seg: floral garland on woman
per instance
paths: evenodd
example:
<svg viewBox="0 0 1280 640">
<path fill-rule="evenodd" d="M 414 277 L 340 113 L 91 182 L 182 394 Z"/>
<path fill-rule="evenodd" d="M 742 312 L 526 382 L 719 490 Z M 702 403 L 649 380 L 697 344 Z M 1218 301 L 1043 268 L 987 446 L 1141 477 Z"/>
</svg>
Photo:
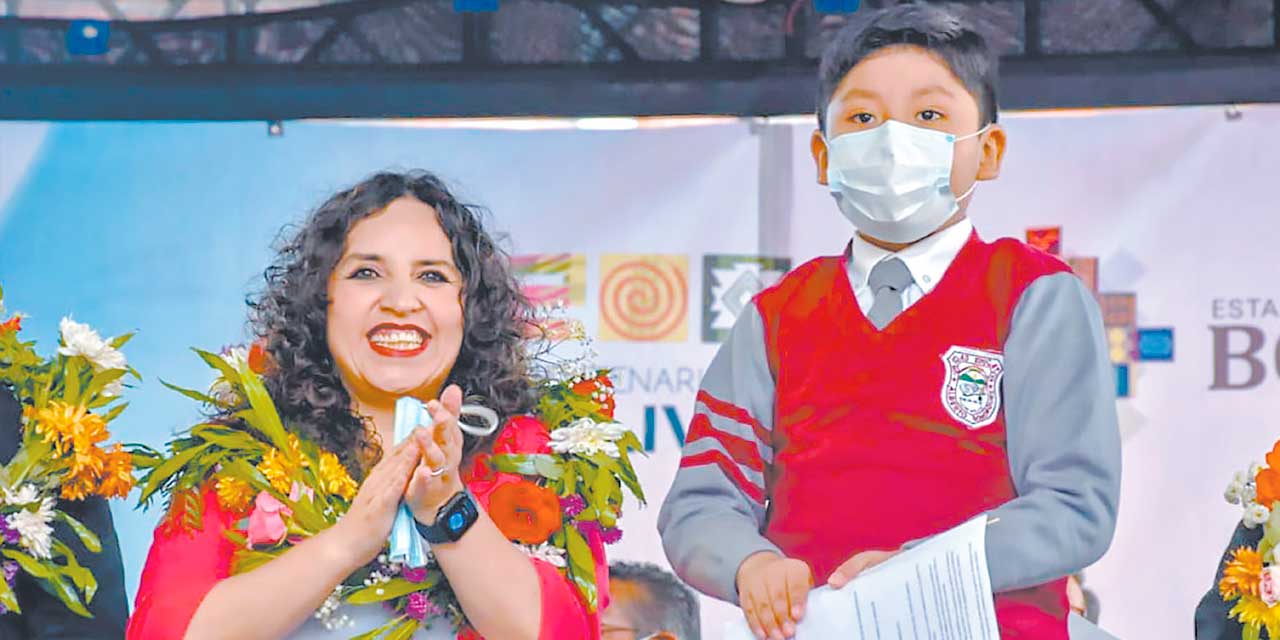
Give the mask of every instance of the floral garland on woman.
<svg viewBox="0 0 1280 640">
<path fill-rule="evenodd" d="M 90 495 L 125 498 L 133 487 L 132 456 L 118 444 L 108 447 L 103 444 L 110 436 L 107 427 L 127 406 L 121 400 L 124 375 L 138 376 L 119 349 L 131 338 L 129 334 L 106 341 L 88 326 L 64 317 L 60 324 L 60 345 L 54 357 L 42 358 L 34 349 L 35 342 L 25 342 L 19 337 L 23 316 L 17 313 L 7 319 L 0 291 L 0 393 L 14 392 L 22 406 L 23 435 L 16 454 L 0 468 L 0 585 L 0 613 L 22 614 L 14 586 L 20 570 L 39 580 L 73 612 L 87 618 L 93 617 L 86 607 L 98 587 L 92 571 L 80 565 L 71 547 L 53 536 L 53 521 L 66 523 L 90 552 L 101 552 L 101 541 L 93 531 L 58 507 L 58 500 L 82 500 Z"/>
<path fill-rule="evenodd" d="M 209 393 L 168 386 L 224 414 L 235 415 L 244 425 L 200 423 L 169 443 L 167 456 L 140 446 L 134 452 L 143 469 L 141 500 L 144 505 L 157 495 L 168 495 L 172 524 L 198 529 L 202 517 L 201 490 L 212 482 L 221 506 L 231 512 L 248 516 L 228 535 L 238 546 L 231 573 L 245 573 L 279 556 L 295 544 L 336 523 L 349 507 L 358 486 L 336 456 L 286 430 L 261 378 L 270 366 L 264 350 L 256 345 L 247 351 L 233 350 L 221 355 L 196 350 L 200 357 L 219 374 Z M 641 502 L 644 495 L 628 455 L 642 447 L 636 435 L 614 421 L 613 387 L 606 372 L 589 369 L 579 361 L 542 381 L 535 416 L 514 418 L 508 428 L 522 420 L 540 422 L 540 429 L 520 429 L 521 437 L 542 440 L 517 446 L 500 436 L 491 454 L 478 456 L 472 465 L 472 477 L 493 487 L 487 511 L 504 535 L 528 554 L 556 566 L 572 581 L 591 612 L 599 606 L 596 561 L 587 539 L 597 534 L 606 543 L 617 543 L 624 485 Z M 431 559 L 425 567 L 411 568 L 392 561 L 384 553 L 340 584 L 314 615 L 332 630 L 349 621 L 339 612 L 343 605 L 380 604 L 395 614 L 386 624 L 357 638 L 404 638 L 442 618 L 466 635 L 466 619 L 440 568 Z"/>
<path fill-rule="evenodd" d="M 1263 536 L 1255 546 L 1242 546 L 1232 551 L 1218 586 L 1219 594 L 1226 603 L 1235 603 L 1228 614 L 1230 618 L 1238 620 L 1243 626 L 1242 640 L 1257 640 L 1265 628 L 1269 638 L 1280 638 L 1280 558 L 1275 554 L 1280 542 L 1280 441 L 1265 457 L 1266 465 L 1254 463 L 1248 471 L 1237 472 L 1225 491 L 1226 501 L 1243 507 L 1243 524 L 1250 529 L 1263 526 Z"/>
</svg>

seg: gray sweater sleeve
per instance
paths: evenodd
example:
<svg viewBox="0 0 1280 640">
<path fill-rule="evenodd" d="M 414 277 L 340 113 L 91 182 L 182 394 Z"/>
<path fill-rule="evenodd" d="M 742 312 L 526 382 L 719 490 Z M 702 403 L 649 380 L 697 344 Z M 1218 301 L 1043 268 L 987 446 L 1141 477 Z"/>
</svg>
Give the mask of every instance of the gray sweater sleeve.
<svg viewBox="0 0 1280 640">
<path fill-rule="evenodd" d="M 773 456 L 770 438 L 773 421 L 774 382 L 767 361 L 763 322 L 755 305 L 748 305 L 714 358 L 703 379 L 676 478 L 660 510 L 658 525 L 667 557 L 676 573 L 699 591 L 737 605 L 736 576 L 740 563 L 755 552 L 779 550 L 761 534 L 766 514 L 766 479 Z"/>
<path fill-rule="evenodd" d="M 1121 465 L 1114 372 L 1097 302 L 1077 277 L 1068 272 L 1039 278 L 1028 287 L 1017 304 L 1005 346 L 1005 372 L 1003 383 L 1009 462 L 1018 497 L 991 512 L 986 544 L 993 590 L 1006 591 L 1041 584 L 1073 573 L 1097 561 L 1111 544 L 1117 512 Z"/>
</svg>

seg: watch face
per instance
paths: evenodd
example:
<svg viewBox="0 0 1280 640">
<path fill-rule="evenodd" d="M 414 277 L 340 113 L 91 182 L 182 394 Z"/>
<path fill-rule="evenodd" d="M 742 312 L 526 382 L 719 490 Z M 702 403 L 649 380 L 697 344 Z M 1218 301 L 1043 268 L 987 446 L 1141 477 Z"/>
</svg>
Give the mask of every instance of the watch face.
<svg viewBox="0 0 1280 640">
<path fill-rule="evenodd" d="M 461 494 L 450 507 L 444 520 L 443 525 L 451 539 L 457 540 L 463 534 L 478 517 L 478 512 L 470 497 L 465 494 Z"/>
</svg>

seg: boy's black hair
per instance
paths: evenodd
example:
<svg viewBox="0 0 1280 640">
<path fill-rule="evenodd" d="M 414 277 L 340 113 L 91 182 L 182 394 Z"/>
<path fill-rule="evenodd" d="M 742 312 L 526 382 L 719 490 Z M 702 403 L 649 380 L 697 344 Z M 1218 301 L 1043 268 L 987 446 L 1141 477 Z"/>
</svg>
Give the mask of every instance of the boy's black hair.
<svg viewBox="0 0 1280 640">
<path fill-rule="evenodd" d="M 610 564 L 609 574 L 611 580 L 630 582 L 643 587 L 644 593 L 643 597 L 624 606 L 638 637 L 664 631 L 674 634 L 680 640 L 700 640 L 700 608 L 698 600 L 693 591 L 674 576 L 651 563 L 616 561 Z"/>
<path fill-rule="evenodd" d="M 825 48 L 820 64 L 817 112 L 820 128 L 825 131 L 827 106 L 836 87 L 855 65 L 880 49 L 896 45 L 915 45 L 928 50 L 943 60 L 952 72 L 975 98 L 980 110 L 980 127 L 997 121 L 996 85 L 999 59 L 990 48 L 985 37 L 972 25 L 947 8 L 912 2 L 870 12 L 855 14 Z"/>
</svg>

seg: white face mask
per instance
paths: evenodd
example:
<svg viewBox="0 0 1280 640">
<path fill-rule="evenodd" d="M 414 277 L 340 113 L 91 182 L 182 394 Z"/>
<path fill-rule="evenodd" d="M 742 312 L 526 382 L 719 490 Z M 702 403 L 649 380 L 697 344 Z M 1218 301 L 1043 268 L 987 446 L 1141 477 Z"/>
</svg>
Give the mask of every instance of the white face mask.
<svg viewBox="0 0 1280 640">
<path fill-rule="evenodd" d="M 971 195 L 973 187 L 957 198 L 951 191 L 950 180 L 955 142 L 979 135 L 989 129 L 989 124 L 973 134 L 958 137 L 952 134 L 913 126 L 891 120 L 873 129 L 840 135 L 828 141 L 828 161 L 827 176 L 829 188 L 845 216 L 864 234 L 887 242 L 902 243 L 914 242 L 934 232 L 959 209 L 959 201 Z"/>
</svg>

